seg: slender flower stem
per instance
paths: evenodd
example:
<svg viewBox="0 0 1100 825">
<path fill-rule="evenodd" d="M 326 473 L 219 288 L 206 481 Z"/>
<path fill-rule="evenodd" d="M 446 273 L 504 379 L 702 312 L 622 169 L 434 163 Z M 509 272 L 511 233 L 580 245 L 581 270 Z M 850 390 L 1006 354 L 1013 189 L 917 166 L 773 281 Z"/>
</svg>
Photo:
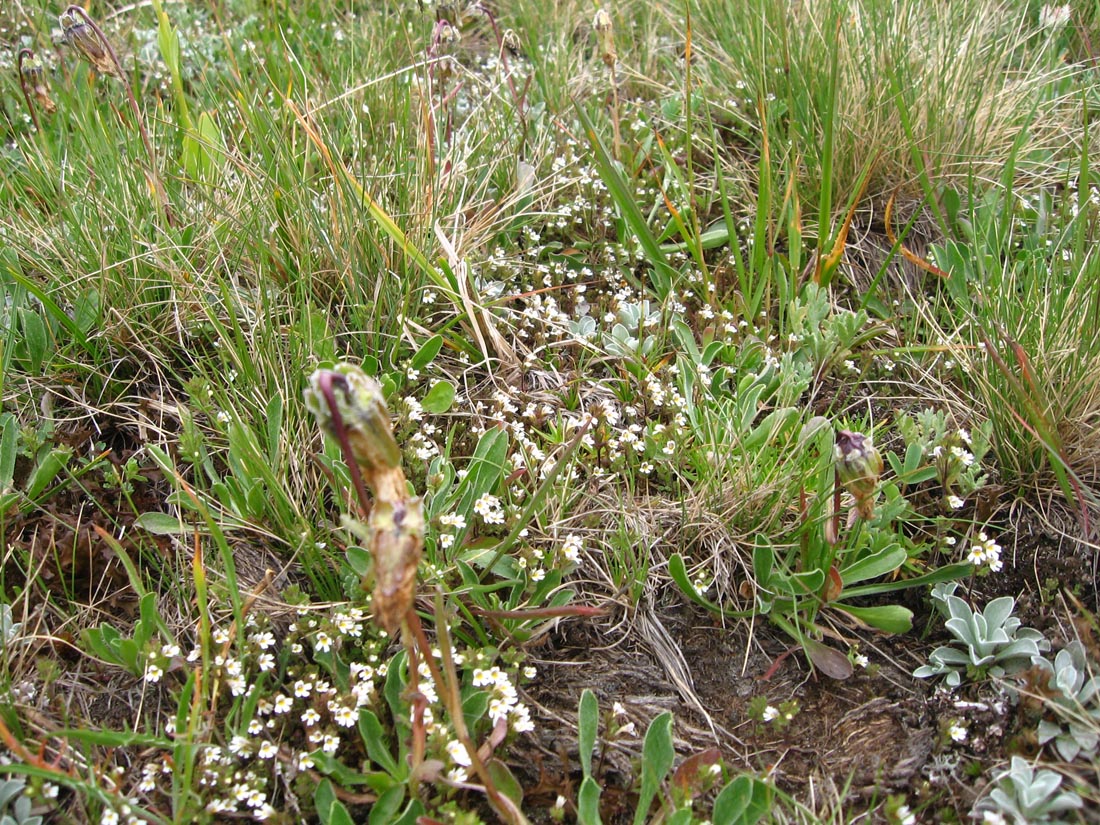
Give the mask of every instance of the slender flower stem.
<svg viewBox="0 0 1100 825">
<path fill-rule="evenodd" d="M 18 54 L 18 60 L 17 69 L 19 77 L 20 86 L 33 124 L 36 132 L 40 130 L 40 126 L 37 114 L 36 108 L 33 104 L 29 93 L 27 89 L 23 65 L 25 60 L 28 56 L 33 58 L 33 52 L 27 48 L 21 48 Z"/>
<path fill-rule="evenodd" d="M 124 70 L 116 51 L 100 27 L 81 6 L 73 4 L 67 7 L 62 17 L 76 14 L 95 34 L 97 39 L 106 51 L 115 67 L 118 76 L 123 82 L 131 110 L 148 156 L 149 172 L 157 201 L 169 225 L 175 225 L 176 221 L 168 203 L 166 191 L 158 171 L 156 156 L 133 91 L 130 79 Z"/>
</svg>

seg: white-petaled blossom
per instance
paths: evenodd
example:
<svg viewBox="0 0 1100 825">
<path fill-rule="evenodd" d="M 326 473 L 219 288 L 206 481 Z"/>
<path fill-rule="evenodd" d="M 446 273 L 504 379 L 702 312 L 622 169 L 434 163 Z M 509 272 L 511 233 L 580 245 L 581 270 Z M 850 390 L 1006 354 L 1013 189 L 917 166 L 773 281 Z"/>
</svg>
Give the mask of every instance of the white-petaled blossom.
<svg viewBox="0 0 1100 825">
<path fill-rule="evenodd" d="M 354 708 L 342 704 L 337 706 L 332 711 L 334 721 L 341 727 L 349 728 L 355 725 L 358 720 L 358 714 Z"/>
<path fill-rule="evenodd" d="M 968 735 L 968 729 L 960 723 L 956 721 L 951 724 L 948 729 L 948 734 L 952 741 L 959 743 L 965 742 Z"/>
<path fill-rule="evenodd" d="M 955 495 L 950 495 L 947 499 L 947 503 L 951 508 L 956 510 L 961 509 L 965 506 L 965 500 Z"/>
<path fill-rule="evenodd" d="M 583 549 L 583 541 L 577 534 L 569 534 L 566 538 L 562 546 L 562 556 L 569 562 L 574 564 L 579 563 L 580 558 L 580 554 Z"/>
<path fill-rule="evenodd" d="M 972 545 L 967 556 L 967 560 L 976 566 L 987 565 L 991 572 L 999 572 L 1003 567 L 1003 563 L 1000 557 L 1002 547 L 983 531 L 978 534 L 978 541 Z"/>
<path fill-rule="evenodd" d="M 153 683 L 159 682 L 162 677 L 164 672 L 162 668 L 152 661 L 145 666 L 144 679 L 146 682 Z"/>
<path fill-rule="evenodd" d="M 499 498 L 489 493 L 485 493 L 474 503 L 474 510 L 482 519 L 487 524 L 502 524 L 504 521 L 504 515 L 500 500 Z"/>
<path fill-rule="evenodd" d="M 472 762 L 465 746 L 459 740 L 450 740 L 445 747 L 445 748 L 452 761 L 457 765 L 465 767 L 471 766 Z"/>
<path fill-rule="evenodd" d="M 770 705 L 767 705 L 764 710 L 762 716 L 763 721 L 768 722 L 772 721 L 778 718 L 780 714 L 778 708 Z"/>
</svg>

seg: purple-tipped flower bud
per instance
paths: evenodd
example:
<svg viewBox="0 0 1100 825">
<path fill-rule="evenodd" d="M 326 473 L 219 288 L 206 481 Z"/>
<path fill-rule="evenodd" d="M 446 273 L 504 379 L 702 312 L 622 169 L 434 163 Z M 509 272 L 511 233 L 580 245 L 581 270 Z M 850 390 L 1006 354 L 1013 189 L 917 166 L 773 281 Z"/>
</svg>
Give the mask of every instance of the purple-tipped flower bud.
<svg viewBox="0 0 1100 825">
<path fill-rule="evenodd" d="M 368 473 L 400 467 L 401 453 L 393 435 L 388 411 L 380 384 L 355 365 L 340 363 L 332 370 L 318 370 L 309 378 L 309 387 L 304 394 L 307 409 L 316 417 L 322 430 L 334 438 L 339 438 L 323 385 L 322 376 L 330 376 L 332 392 L 356 462 Z"/>
<path fill-rule="evenodd" d="M 100 73 L 121 77 L 119 68 L 97 30 L 90 22 L 81 8 L 77 6 L 70 6 L 58 17 L 62 30 L 61 42 L 75 49 Z"/>
<path fill-rule="evenodd" d="M 863 434 L 840 429 L 835 438 L 836 469 L 839 481 L 855 497 L 857 513 L 864 518 L 872 518 L 874 513 L 874 499 L 878 483 L 884 469 L 884 461 L 869 437 Z"/>
<path fill-rule="evenodd" d="M 50 96 L 44 65 L 40 59 L 28 50 L 29 56 L 22 60 L 19 67 L 23 84 L 31 89 L 40 108 L 47 113 L 55 113 L 56 105 Z"/>
<path fill-rule="evenodd" d="M 425 525 L 421 500 L 410 496 L 401 466 L 401 452 L 394 438 L 381 386 L 356 366 L 342 362 L 330 370 L 325 369 L 314 371 L 304 395 L 306 405 L 324 432 L 337 440 L 353 460 L 365 483 L 374 494 L 365 536 L 374 561 L 374 609 L 377 622 L 393 633 L 411 608 L 415 594 L 417 567 L 421 556 Z M 366 509 L 365 492 L 360 487 L 361 502 Z"/>
</svg>

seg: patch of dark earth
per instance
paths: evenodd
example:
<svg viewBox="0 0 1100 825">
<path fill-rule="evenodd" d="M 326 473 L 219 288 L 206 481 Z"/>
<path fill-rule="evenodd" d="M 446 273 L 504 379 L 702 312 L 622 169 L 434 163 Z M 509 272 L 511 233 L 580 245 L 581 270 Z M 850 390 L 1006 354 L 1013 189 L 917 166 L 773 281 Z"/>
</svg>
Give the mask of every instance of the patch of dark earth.
<svg viewBox="0 0 1100 825">
<path fill-rule="evenodd" d="M 517 741 L 507 756 L 525 789 L 525 810 L 550 809 L 559 794 L 573 800 L 581 780 L 577 750 L 576 710 L 582 690 L 591 688 L 601 704 L 601 737 L 593 763 L 603 791 L 601 802 L 604 823 L 632 822 L 643 736 L 649 722 L 663 711 L 673 711 L 676 748 L 679 760 L 717 746 L 729 768 L 771 778 L 781 790 L 821 813 L 821 800 L 848 818 L 863 813 L 872 821 L 883 821 L 882 804 L 888 794 L 903 794 L 921 822 L 966 822 L 973 804 L 1012 755 L 1036 756 L 1039 750 L 1034 733 L 1039 709 L 1026 701 L 1015 701 L 996 683 L 964 684 L 952 693 L 912 675 L 935 647 L 950 640 L 924 591 L 904 594 L 901 600 L 914 611 L 917 626 L 908 634 L 890 637 L 863 633 L 858 647 L 873 663 L 842 682 L 814 673 L 787 637 L 762 620 L 751 632 L 746 623 L 724 627 L 711 615 L 680 598 L 673 586 L 658 609 L 662 623 L 687 664 L 689 691 L 679 689 L 650 646 L 633 633 L 612 638 L 599 627 L 573 620 L 562 624 L 531 653 L 540 675 L 526 691 L 536 717 L 536 732 Z M 1039 527 L 1019 529 L 1001 574 L 961 583 L 960 593 L 978 607 L 1001 595 L 1016 596 L 1023 625 L 1039 628 L 1057 650 L 1076 636 L 1082 639 L 1096 658 L 1100 653 L 1092 628 L 1067 611 L 1066 590 L 1091 607 L 1096 595 L 1091 561 L 1072 551 L 1050 531 Z M 784 727 L 751 719 L 749 703 L 762 695 L 773 707 L 794 699 L 799 709 Z M 606 742 L 607 711 L 618 701 L 626 712 L 614 725 L 634 722 L 634 734 Z M 1099 781 L 1094 769 L 1062 766 L 1081 785 L 1095 788 Z M 964 742 L 953 742 L 947 729 L 958 722 L 969 731 Z M 1085 811 L 1080 821 L 1100 823 L 1100 812 Z"/>
</svg>

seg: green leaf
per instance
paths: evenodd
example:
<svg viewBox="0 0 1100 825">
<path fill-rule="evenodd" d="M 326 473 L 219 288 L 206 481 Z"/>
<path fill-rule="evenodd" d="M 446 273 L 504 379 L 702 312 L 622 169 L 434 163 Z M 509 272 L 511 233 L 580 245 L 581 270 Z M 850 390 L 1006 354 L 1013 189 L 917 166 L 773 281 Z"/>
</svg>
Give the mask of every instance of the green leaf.
<svg viewBox="0 0 1100 825">
<path fill-rule="evenodd" d="M 841 570 L 841 578 L 844 585 L 880 577 L 896 570 L 904 564 L 908 557 L 904 548 L 895 543 L 865 557 Z"/>
<path fill-rule="evenodd" d="M 402 785 L 397 785 L 382 794 L 372 806 L 368 819 L 368 825 L 391 825 L 394 821 L 401 805 L 404 801 L 406 796 L 406 787 Z"/>
<path fill-rule="evenodd" d="M 463 698 L 462 705 L 463 714 L 468 728 L 474 728 L 477 723 L 484 715 L 488 708 L 491 696 L 489 692 L 481 690 L 473 690 L 473 692 Z"/>
<path fill-rule="evenodd" d="M 737 611 L 727 610 L 707 599 L 698 593 L 687 571 L 685 562 L 680 554 L 674 553 L 669 559 L 668 568 L 670 576 L 690 600 L 714 613 L 735 618 L 742 618 L 751 615 L 751 611 Z"/>
<path fill-rule="evenodd" d="M 675 756 L 672 734 L 672 714 L 666 711 L 655 718 L 649 726 L 643 744 L 642 775 L 638 802 L 633 821 L 635 825 L 641 825 L 648 821 L 649 809 L 661 783 L 671 769 Z"/>
<path fill-rule="evenodd" d="M 517 810 L 522 810 L 523 794 L 522 786 L 504 762 L 495 758 L 488 761 L 485 766 L 493 782 L 501 793 L 514 803 Z"/>
<path fill-rule="evenodd" d="M 584 776 L 588 778 L 591 774 L 591 761 L 598 733 L 598 702 L 594 693 L 586 687 L 582 692 L 579 704 L 578 721 L 578 738 L 579 756 Z"/>
<path fill-rule="evenodd" d="M 653 287 L 657 297 L 663 300 L 671 291 L 675 272 L 666 257 L 634 198 L 634 190 L 624 178 L 597 134 L 591 120 L 579 101 L 575 101 L 575 109 L 593 151 L 600 175 L 625 222 L 637 239 L 652 270 Z M 643 286 L 626 268 L 620 272 L 636 289 L 643 290 Z"/>
<path fill-rule="evenodd" d="M 317 814 L 322 825 L 355 825 L 347 809 L 337 798 L 331 780 L 325 779 L 318 786 L 314 794 L 314 802 Z"/>
<path fill-rule="evenodd" d="M 89 288 L 81 292 L 74 304 L 73 319 L 76 326 L 86 335 L 97 323 L 100 317 L 101 300 L 99 291 L 93 288 Z"/>
<path fill-rule="evenodd" d="M 283 419 L 284 406 L 282 397 L 277 393 L 272 396 L 267 405 L 265 412 L 266 418 L 265 422 L 267 441 L 267 458 L 270 465 L 275 467 L 280 451 L 280 437 Z"/>
<path fill-rule="evenodd" d="M 5 492 L 10 490 L 13 485 L 15 464 L 18 452 L 19 436 L 18 422 L 12 414 L 3 414 L 0 418 L 3 422 L 0 432 L 0 492 Z"/>
<path fill-rule="evenodd" d="M 443 337 L 437 334 L 433 336 L 425 342 L 413 356 L 410 361 L 410 368 L 418 370 L 422 370 L 436 358 L 440 351 L 443 345 Z"/>
<path fill-rule="evenodd" d="M 40 371 L 48 350 L 48 335 L 45 324 L 38 313 L 26 308 L 19 308 L 19 314 L 30 371 L 36 373 Z"/>
<path fill-rule="evenodd" d="M 867 625 L 891 634 L 898 634 L 905 633 L 912 629 L 912 621 L 913 615 L 911 611 L 899 605 L 888 605 L 865 607 L 833 603 L 833 607 L 849 614 Z"/>
<path fill-rule="evenodd" d="M 775 560 L 774 551 L 770 545 L 759 536 L 757 542 L 753 549 L 753 576 L 758 586 L 765 590 L 769 587 Z"/>
<path fill-rule="evenodd" d="M 162 512 L 147 512 L 139 515 L 134 521 L 135 526 L 139 527 L 155 535 L 179 535 L 191 531 L 192 527 L 179 518 Z"/>
<path fill-rule="evenodd" d="M 61 471 L 65 468 L 72 453 L 72 449 L 68 447 L 56 447 L 48 452 L 38 463 L 27 482 L 25 491 L 27 498 L 33 501 L 50 485 Z"/>
<path fill-rule="evenodd" d="M 427 412 L 433 414 L 441 414 L 446 412 L 451 408 L 456 394 L 455 387 L 447 381 L 439 381 L 433 385 L 421 402 L 423 409 Z"/>
<path fill-rule="evenodd" d="M 770 808 L 770 788 L 764 783 L 750 776 L 743 775 L 734 779 L 724 787 L 715 800 L 711 820 L 714 825 L 755 825 Z"/>
<path fill-rule="evenodd" d="M 602 825 L 599 810 L 599 801 L 601 789 L 597 782 L 590 776 L 585 776 L 581 784 L 577 798 L 577 825 Z"/>
<path fill-rule="evenodd" d="M 923 455 L 923 450 L 920 444 L 916 443 L 912 443 L 907 448 L 903 468 L 904 480 L 908 482 L 908 477 L 916 471 L 920 466 Z"/>
<path fill-rule="evenodd" d="M 958 563 L 943 567 L 926 574 L 913 578 L 890 582 L 883 582 L 843 590 L 844 599 L 896 591 L 908 588 L 928 585 L 965 578 L 972 572 L 972 565 L 965 563 Z"/>
<path fill-rule="evenodd" d="M 388 773 L 396 777 L 399 773 L 398 764 L 391 753 L 381 724 L 377 717 L 371 710 L 364 708 L 359 712 L 358 729 L 370 760 Z"/>
</svg>

